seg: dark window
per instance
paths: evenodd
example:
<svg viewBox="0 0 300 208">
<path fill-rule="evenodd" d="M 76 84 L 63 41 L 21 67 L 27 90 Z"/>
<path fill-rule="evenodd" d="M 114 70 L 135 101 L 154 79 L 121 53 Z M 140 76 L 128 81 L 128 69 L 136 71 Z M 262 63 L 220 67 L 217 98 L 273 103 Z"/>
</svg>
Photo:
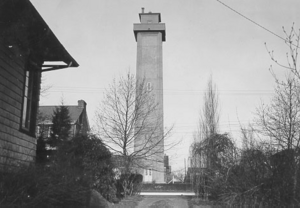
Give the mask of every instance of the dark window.
<svg viewBox="0 0 300 208">
<path fill-rule="evenodd" d="M 31 135 L 34 135 L 35 131 L 36 112 L 37 108 L 38 101 L 39 95 L 39 75 L 37 70 L 35 69 L 29 69 L 25 71 L 25 78 L 23 100 L 22 114 L 21 123 L 21 129 Z"/>
<path fill-rule="evenodd" d="M 25 79 L 24 94 L 23 107 L 22 124 L 22 128 L 28 130 L 30 129 L 31 116 L 32 107 L 31 109 L 32 103 L 32 84 L 33 86 L 32 72 L 30 71 L 26 71 L 25 74 Z"/>
</svg>

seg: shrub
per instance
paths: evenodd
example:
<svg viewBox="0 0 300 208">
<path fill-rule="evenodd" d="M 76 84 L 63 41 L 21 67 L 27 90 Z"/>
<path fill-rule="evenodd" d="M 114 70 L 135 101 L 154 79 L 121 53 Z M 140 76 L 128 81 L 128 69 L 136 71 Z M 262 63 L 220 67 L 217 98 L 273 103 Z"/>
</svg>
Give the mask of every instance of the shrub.
<svg viewBox="0 0 300 208">
<path fill-rule="evenodd" d="M 293 150 L 286 150 L 270 155 L 258 149 L 250 149 L 243 152 L 240 163 L 232 167 L 228 173 L 225 183 L 220 186 L 219 189 L 222 194 L 219 200 L 232 207 L 238 207 L 250 205 L 252 206 L 269 207 L 292 207 L 294 203 L 298 208 L 300 187 L 297 187 L 296 192 L 295 201 L 293 201 L 292 193 L 293 189 L 293 179 L 292 174 L 296 166 L 293 154 Z M 298 174 L 298 181 L 300 178 L 300 174 Z"/>
<path fill-rule="evenodd" d="M 65 142 L 60 146 L 53 156 L 53 160 L 46 165 L 32 164 L 29 166 L 21 165 L 12 170 L 3 170 L 0 174 L 0 207 L 28 207 L 32 208 L 39 207 L 47 208 L 58 207 L 86 207 L 91 193 L 91 189 L 95 189 L 105 198 L 110 201 L 116 201 L 116 189 L 114 185 L 114 180 L 113 167 L 111 161 L 111 154 L 99 139 L 95 137 L 88 137 L 79 135 L 72 140 Z"/>
<path fill-rule="evenodd" d="M 117 180 L 117 185 L 116 183 L 117 189 L 117 196 L 120 198 L 126 197 L 128 195 L 130 196 L 141 193 L 140 192 L 142 187 L 143 176 L 140 174 L 136 174 L 133 173 L 129 174 L 121 174 L 120 179 Z"/>
<path fill-rule="evenodd" d="M 109 201 L 116 201 L 116 192 L 114 176 L 113 168 L 113 164 L 111 160 L 111 155 L 110 151 L 106 148 L 100 139 L 93 135 L 88 137 L 84 135 L 78 135 L 71 140 L 63 143 L 62 145 L 58 147 L 58 151 L 54 160 L 54 165 L 60 164 L 66 167 L 73 169 L 73 174 L 76 174 L 77 180 L 82 180 L 89 184 L 89 187 L 96 190 L 105 198 Z"/>
<path fill-rule="evenodd" d="M 43 165 L 44 164 L 48 163 L 49 161 L 48 155 L 51 155 L 51 151 L 47 150 L 46 147 L 46 143 L 43 137 L 41 136 L 37 139 L 36 154 L 36 163 L 39 164 Z"/>
<path fill-rule="evenodd" d="M 70 171 L 64 168 L 47 168 L 33 165 L 27 166 L 22 165 L 9 172 L 3 171 L 1 172 L 0 187 L 0 207 L 22 207 L 29 208 L 42 207 L 46 208 L 49 207 L 83 207 L 85 204 L 89 189 L 86 184 L 76 180 L 70 173 Z"/>
</svg>

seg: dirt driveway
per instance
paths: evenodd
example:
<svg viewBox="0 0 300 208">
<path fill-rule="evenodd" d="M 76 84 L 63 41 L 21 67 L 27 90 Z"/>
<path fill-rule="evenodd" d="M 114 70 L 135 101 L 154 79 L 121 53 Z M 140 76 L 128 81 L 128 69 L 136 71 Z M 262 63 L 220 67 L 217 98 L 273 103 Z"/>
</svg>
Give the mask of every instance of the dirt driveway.
<svg viewBox="0 0 300 208">
<path fill-rule="evenodd" d="M 143 200 L 140 201 L 136 207 L 139 208 L 189 208 L 187 198 L 182 196 L 144 196 Z"/>
</svg>

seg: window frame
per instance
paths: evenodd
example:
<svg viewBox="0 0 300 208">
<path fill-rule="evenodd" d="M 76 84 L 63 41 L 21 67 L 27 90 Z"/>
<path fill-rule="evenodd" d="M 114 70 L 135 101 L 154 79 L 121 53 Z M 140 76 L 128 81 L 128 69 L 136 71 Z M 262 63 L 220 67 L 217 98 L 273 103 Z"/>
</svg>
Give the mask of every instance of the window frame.
<svg viewBox="0 0 300 208">
<path fill-rule="evenodd" d="M 32 64 L 28 64 L 28 65 L 24 70 L 24 79 L 22 97 L 21 115 L 20 118 L 20 131 L 30 136 L 35 137 L 36 129 L 36 118 L 39 99 L 41 73 L 39 69 L 36 65 Z"/>
</svg>

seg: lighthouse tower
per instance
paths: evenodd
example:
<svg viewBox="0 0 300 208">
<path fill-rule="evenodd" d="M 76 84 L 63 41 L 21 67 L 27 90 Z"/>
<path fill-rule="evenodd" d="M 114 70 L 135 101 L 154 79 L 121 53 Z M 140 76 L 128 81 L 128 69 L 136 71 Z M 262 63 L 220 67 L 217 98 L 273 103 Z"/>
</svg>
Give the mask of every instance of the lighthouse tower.
<svg viewBox="0 0 300 208">
<path fill-rule="evenodd" d="M 164 134 L 163 117 L 163 75 L 162 52 L 162 44 L 166 39 L 165 23 L 161 23 L 161 17 L 160 13 L 144 13 L 144 9 L 142 7 L 142 13 L 139 13 L 140 23 L 134 24 L 134 35 L 137 42 L 137 56 L 136 75 L 137 81 L 142 80 L 145 82 L 147 89 L 153 98 L 153 102 L 157 103 L 157 108 L 149 117 L 156 126 L 154 134 L 151 138 L 153 140 L 159 141 L 153 151 L 154 154 L 146 161 L 144 161 L 143 168 L 138 170 L 143 176 L 143 182 L 149 182 L 164 183 L 164 142 L 163 138 Z M 135 139 L 140 141 L 148 137 L 146 135 L 140 135 Z"/>
</svg>

